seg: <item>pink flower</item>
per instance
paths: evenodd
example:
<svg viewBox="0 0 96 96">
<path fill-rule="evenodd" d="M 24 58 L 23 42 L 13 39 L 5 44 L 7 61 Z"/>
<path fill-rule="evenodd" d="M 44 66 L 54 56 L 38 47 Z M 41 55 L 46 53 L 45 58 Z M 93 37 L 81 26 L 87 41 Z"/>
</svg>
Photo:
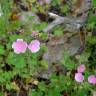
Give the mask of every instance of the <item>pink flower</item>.
<svg viewBox="0 0 96 96">
<path fill-rule="evenodd" d="M 35 36 L 38 35 L 38 32 L 32 32 L 31 36 Z"/>
<path fill-rule="evenodd" d="M 33 53 L 35 53 L 39 51 L 40 49 L 40 44 L 39 40 L 33 40 L 28 46 L 29 50 Z"/>
<path fill-rule="evenodd" d="M 94 75 L 90 75 L 88 78 L 88 82 L 92 84 L 96 84 L 96 77 Z"/>
<path fill-rule="evenodd" d="M 27 46 L 28 46 L 26 42 L 23 41 L 23 39 L 17 39 L 17 41 L 15 42 L 13 42 L 12 47 L 13 48 L 15 53 L 17 54 L 24 53 L 26 50 Z"/>
<path fill-rule="evenodd" d="M 83 73 L 75 73 L 75 80 L 78 82 L 83 82 L 84 78 L 85 77 L 81 74 Z"/>
<path fill-rule="evenodd" d="M 84 64 L 80 64 L 82 65 L 78 66 L 77 71 L 81 73 L 85 71 L 85 69 L 86 69 Z"/>
</svg>

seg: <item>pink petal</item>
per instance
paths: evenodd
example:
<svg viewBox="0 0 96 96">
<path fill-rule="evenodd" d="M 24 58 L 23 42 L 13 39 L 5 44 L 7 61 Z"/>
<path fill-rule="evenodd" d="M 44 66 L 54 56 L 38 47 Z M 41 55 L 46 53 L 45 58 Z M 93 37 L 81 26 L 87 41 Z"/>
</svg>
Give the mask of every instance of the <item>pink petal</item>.
<svg viewBox="0 0 96 96">
<path fill-rule="evenodd" d="M 40 50 L 40 46 L 31 45 L 31 43 L 28 47 L 31 52 L 34 53 L 38 52 Z"/>
<path fill-rule="evenodd" d="M 40 45 L 40 41 L 38 40 L 34 40 L 30 43 L 36 45 Z"/>
<path fill-rule="evenodd" d="M 16 42 L 15 41 L 12 45 L 13 50 L 16 46 L 15 47 L 16 43 L 15 45 Z"/>
<path fill-rule="evenodd" d="M 85 69 L 86 69 L 84 64 L 80 64 L 82 65 L 78 66 L 77 71 L 81 73 L 85 71 Z"/>
<path fill-rule="evenodd" d="M 33 53 L 35 53 L 39 51 L 40 49 L 40 44 L 39 40 L 33 40 L 28 46 L 29 50 Z"/>
<path fill-rule="evenodd" d="M 76 73 L 75 76 L 75 80 L 78 82 L 83 82 L 84 78 L 85 77 L 81 74 L 83 73 Z"/>
<path fill-rule="evenodd" d="M 28 46 L 26 42 L 23 41 L 23 39 L 17 39 L 17 41 L 15 42 L 13 42 L 12 47 L 13 48 L 15 53 L 19 54 L 20 53 L 24 53 L 26 50 L 27 46 Z"/>
<path fill-rule="evenodd" d="M 90 75 L 88 78 L 88 82 L 92 84 L 96 84 L 96 77 L 94 75 Z"/>
</svg>

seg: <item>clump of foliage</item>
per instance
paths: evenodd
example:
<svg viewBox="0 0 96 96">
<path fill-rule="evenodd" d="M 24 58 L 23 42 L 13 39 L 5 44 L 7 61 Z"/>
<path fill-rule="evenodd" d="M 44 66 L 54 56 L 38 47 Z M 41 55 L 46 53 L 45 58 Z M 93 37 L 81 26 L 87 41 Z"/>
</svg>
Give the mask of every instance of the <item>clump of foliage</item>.
<svg viewBox="0 0 96 96">
<path fill-rule="evenodd" d="M 53 71 L 49 77 L 49 78 L 42 78 L 38 76 L 39 71 L 43 69 L 46 70 L 48 69 L 48 61 L 42 59 L 43 57 L 44 51 L 45 53 L 47 49 L 46 46 L 44 42 L 47 42 L 48 38 L 49 35 L 47 33 L 43 33 L 42 31 L 50 22 L 50 18 L 47 16 L 46 11 L 54 10 L 53 11 L 53 12 L 58 14 L 61 16 L 65 16 L 69 14 L 69 10 L 67 4 L 62 1 L 64 0 L 49 0 L 52 3 L 46 2 L 47 0 L 41 0 L 39 3 L 39 0 L 1 0 L 0 3 L 0 15 L 1 13 L 0 20 L 0 96 L 8 95 L 9 96 L 13 96 L 13 94 L 20 94 L 18 95 L 23 96 L 22 94 L 26 95 L 27 96 L 92 96 L 93 89 L 94 90 L 96 90 L 95 86 L 96 82 L 94 85 L 92 79 L 92 83 L 88 82 L 88 77 L 93 74 L 95 77 L 96 73 L 96 70 L 95 72 L 96 64 L 95 66 L 96 60 L 96 37 L 92 35 L 93 30 L 96 26 L 96 14 L 92 11 L 96 11 L 95 6 L 96 8 L 96 0 L 93 0 L 92 8 L 89 13 L 88 21 L 86 25 L 86 29 L 91 36 L 88 35 L 86 39 L 86 48 L 83 53 L 76 57 L 71 57 L 69 56 L 71 55 L 64 51 L 64 55 L 61 61 L 60 61 L 62 65 L 59 65 L 66 68 L 66 70 L 65 74 L 60 70 Z M 31 53 L 32 50 L 26 50 L 26 52 L 18 54 L 16 54 L 12 48 L 12 44 L 18 39 L 22 39 L 28 43 L 29 45 L 31 41 L 35 40 L 39 40 L 41 44 L 40 45 L 40 49 L 39 51 L 35 53 Z M 80 80 L 83 82 L 79 82 L 75 80 L 75 74 L 78 73 L 77 68 L 77 67 L 82 64 L 86 65 L 86 70 L 81 74 L 84 76 L 84 80 Z M 61 26 L 57 26 L 53 31 L 53 35 L 57 36 L 61 36 L 63 33 L 63 27 Z M 37 15 L 36 16 L 32 14 L 27 16 L 26 15 L 27 22 L 23 17 L 24 23 L 20 18 L 19 20 L 19 15 L 23 14 L 23 16 L 29 11 L 33 13 L 36 13 Z M 38 19 L 37 21 L 39 22 L 34 21 L 36 17 L 37 20 L 37 16 L 38 15 L 40 20 L 40 23 Z M 37 32 L 35 36 L 31 36 L 33 31 Z M 96 34 L 96 29 L 95 32 Z"/>
</svg>

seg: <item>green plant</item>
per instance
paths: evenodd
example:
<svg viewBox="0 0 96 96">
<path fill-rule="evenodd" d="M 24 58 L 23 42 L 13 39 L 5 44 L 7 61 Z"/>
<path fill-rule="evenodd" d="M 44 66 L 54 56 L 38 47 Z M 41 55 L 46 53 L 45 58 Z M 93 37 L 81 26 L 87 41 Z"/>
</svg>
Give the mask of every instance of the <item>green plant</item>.
<svg viewBox="0 0 96 96">
<path fill-rule="evenodd" d="M 57 64 L 53 64 L 54 67 L 51 73 L 49 71 L 50 75 L 49 78 L 45 78 L 38 76 L 39 72 L 43 69 L 44 71 L 49 69 L 49 62 L 43 59 L 44 52 L 48 49 L 47 48 L 46 46 L 49 39 L 50 39 L 50 34 L 46 32 L 47 33 L 43 33 L 43 29 L 47 27 L 50 23 L 50 16 L 46 13 L 51 11 L 50 10 L 58 15 L 66 15 L 70 16 L 71 12 L 69 12 L 69 6 L 61 0 L 52 0 L 51 3 L 47 3 L 43 0 L 41 5 L 39 1 L 35 0 L 0 0 L 0 14 L 2 11 L 2 15 L 0 17 L 0 96 L 3 96 L 14 92 L 18 93 L 22 92 L 25 94 L 24 92 L 28 93 L 28 96 L 80 96 L 92 96 L 93 89 L 94 90 L 96 90 L 95 85 L 88 82 L 88 76 L 94 74 L 92 75 L 96 75 L 96 70 L 95 72 L 96 64 L 96 37 L 94 36 L 87 36 L 86 39 L 86 48 L 82 54 L 79 54 L 79 58 L 77 59 L 76 60 L 75 56 L 70 56 L 70 54 L 65 49 L 63 53 L 62 51 L 63 56 L 61 60 L 60 61 L 61 65 L 55 66 Z M 31 51 L 27 49 L 25 53 L 18 54 L 13 50 L 12 45 L 17 39 L 21 39 L 27 42 L 28 46 L 32 40 L 37 39 L 39 40 L 41 44 L 39 52 L 35 53 L 31 53 Z M 96 0 L 93 0 L 92 5 L 92 9 L 89 11 L 88 22 L 86 22 L 86 31 L 92 31 L 96 24 L 96 18 L 95 14 L 93 14 L 94 9 L 95 11 L 96 4 Z M 77 82 L 75 79 L 75 73 L 77 73 L 77 66 L 81 64 L 85 64 L 86 68 L 85 72 L 81 74 L 84 76 L 84 80 L 81 82 Z M 63 25 L 59 25 L 54 28 L 52 33 L 51 35 L 60 36 L 64 35 L 63 29 Z M 45 16 L 43 21 L 41 20 L 39 16 L 37 16 L 37 13 L 39 13 Z M 13 16 L 15 11 L 15 15 L 19 18 L 17 18 L 16 17 L 14 21 L 11 16 L 12 14 Z M 38 32 L 36 36 L 31 36 L 33 31 L 34 32 Z M 67 70 L 63 72 L 58 66 L 59 66 L 66 69 Z M 19 19 L 24 16 L 23 20 Z M 37 21 L 34 22 L 35 18 Z M 74 0 L 70 1 L 74 2 Z M 28 11 L 25 10 L 28 9 Z"/>
</svg>

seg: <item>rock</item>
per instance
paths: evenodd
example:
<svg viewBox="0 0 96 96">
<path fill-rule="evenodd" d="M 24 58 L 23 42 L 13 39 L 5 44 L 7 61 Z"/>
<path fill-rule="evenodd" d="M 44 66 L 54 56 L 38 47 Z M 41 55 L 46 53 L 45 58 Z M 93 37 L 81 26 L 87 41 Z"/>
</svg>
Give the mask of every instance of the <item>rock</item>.
<svg viewBox="0 0 96 96">
<path fill-rule="evenodd" d="M 74 37 L 73 36 L 70 40 L 70 44 L 71 44 L 69 49 L 68 50 L 71 55 L 75 55 L 78 51 L 80 47 L 81 46 L 80 41 L 78 36 Z"/>
<path fill-rule="evenodd" d="M 63 74 L 65 70 L 66 72 L 66 68 L 60 64 L 60 60 L 63 58 L 63 54 L 61 54 L 65 51 L 63 50 L 67 50 L 70 54 L 70 56 L 74 56 L 78 51 L 80 47 L 80 41 L 78 36 L 76 35 L 72 37 L 71 37 L 69 41 L 67 37 L 68 36 L 60 36 L 62 37 L 57 40 L 58 41 L 57 43 L 55 39 L 55 41 L 51 38 L 52 41 L 49 41 L 47 44 L 47 48 L 48 48 L 47 52 L 43 55 L 43 59 L 48 61 L 48 66 L 49 66 L 48 70 L 41 72 L 43 73 L 39 75 L 42 77 L 42 75 L 44 79 L 44 77 L 47 78 L 51 75 L 50 74 L 54 71 L 54 66 L 52 64 L 54 63 L 60 66 L 62 66 L 63 72 Z"/>
<path fill-rule="evenodd" d="M 43 59 L 49 60 L 51 62 L 55 62 L 60 61 L 62 57 L 62 53 L 64 50 L 68 50 L 69 54 L 70 52 L 70 56 L 71 56 L 75 55 L 78 51 L 81 45 L 80 46 L 80 41 L 78 36 L 73 36 L 75 37 L 71 37 L 71 40 L 70 38 L 69 43 L 68 41 L 67 43 L 68 39 L 66 36 L 65 38 L 63 37 L 62 36 L 58 42 L 54 41 L 56 42 L 52 41 L 49 41 L 47 45 L 48 50 L 46 50 L 48 51 L 44 54 Z"/>
</svg>

